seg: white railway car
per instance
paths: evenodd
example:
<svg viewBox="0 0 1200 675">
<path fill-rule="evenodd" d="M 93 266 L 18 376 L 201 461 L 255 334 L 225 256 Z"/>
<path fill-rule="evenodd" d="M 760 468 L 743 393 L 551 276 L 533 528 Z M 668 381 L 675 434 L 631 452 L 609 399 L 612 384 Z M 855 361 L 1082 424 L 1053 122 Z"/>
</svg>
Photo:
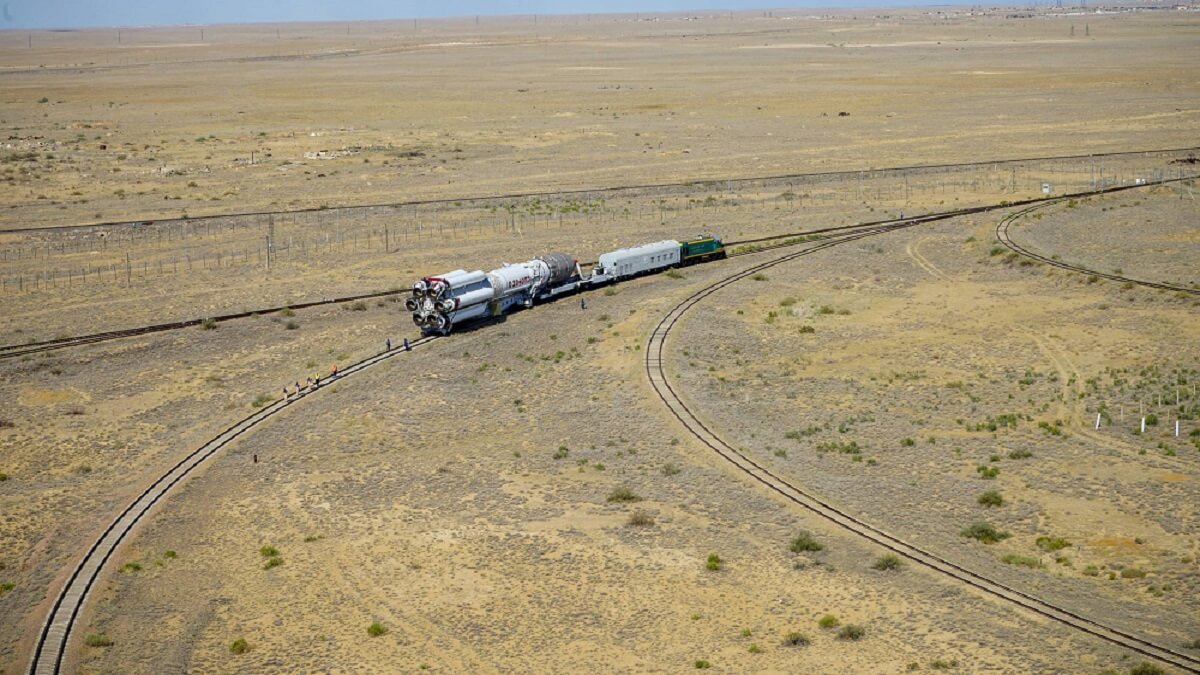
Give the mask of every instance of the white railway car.
<svg viewBox="0 0 1200 675">
<path fill-rule="evenodd" d="M 680 261 L 680 244 L 672 239 L 629 248 L 615 250 L 601 255 L 592 273 L 592 283 L 621 280 L 641 274 L 660 270 L 678 265 Z"/>
</svg>

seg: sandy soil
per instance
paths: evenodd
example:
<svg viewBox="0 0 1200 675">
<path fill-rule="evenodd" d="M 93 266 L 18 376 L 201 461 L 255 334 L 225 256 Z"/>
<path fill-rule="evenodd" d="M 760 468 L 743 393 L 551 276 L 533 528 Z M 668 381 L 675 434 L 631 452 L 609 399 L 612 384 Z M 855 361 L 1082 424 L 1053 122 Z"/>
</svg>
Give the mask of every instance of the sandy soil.
<svg viewBox="0 0 1200 675">
<path fill-rule="evenodd" d="M 1193 12 L 1021 17 L 925 13 L 575 19 L 436 22 L 306 26 L 187 28 L 101 31 L 0 35 L 0 119 L 11 128 L 3 149 L 1 229 L 131 219 L 155 225 L 0 235 L 0 341 L 5 344 L 407 285 L 413 276 L 566 250 L 585 260 L 619 245 L 712 229 L 732 240 L 1036 195 L 1045 180 L 1057 191 L 1177 173 L 1174 155 L 725 185 L 382 209 L 160 223 L 166 216 L 489 194 L 1195 144 L 1197 86 L 1187 54 L 1200 26 Z M 127 546 L 80 627 L 114 644 L 73 649 L 70 669 L 83 672 L 476 671 L 692 671 L 698 658 L 730 672 L 889 672 L 945 666 L 1012 673 L 1126 669 L 1139 659 L 969 592 L 923 570 L 875 571 L 879 551 L 749 486 L 676 428 L 645 385 L 639 350 L 656 318 L 689 292 L 750 262 L 744 258 L 592 294 L 586 314 L 570 301 L 537 308 L 341 383 L 233 446 L 157 511 Z M 671 375 L 720 430 L 800 483 L 952 559 L 1173 646 L 1198 638 L 1195 445 L 1196 315 L 1193 300 L 1088 279 L 993 253 L 993 217 L 974 217 L 848 245 L 734 286 L 688 319 L 673 348 Z M 105 523 L 162 470 L 285 384 L 369 354 L 414 331 L 396 302 L 271 316 L 3 362 L 0 388 L 0 673 L 21 672 L 52 592 Z M 1196 284 L 1195 184 L 1055 207 L 1012 233 L 1048 256 Z M 958 535 L 980 517 L 1012 535 L 990 547 Z M 841 640 L 815 622 L 827 612 L 867 630 L 861 641 Z M 807 529 L 826 549 L 793 554 L 787 544 Z M 1134 419 L 1152 411 L 1159 423 L 1135 436 Z M 1043 552 L 1037 537 L 1063 537 L 1071 546 Z M 991 488 L 1005 504 L 988 509 L 974 500 Z M 283 563 L 268 569 L 260 547 L 275 546 Z M 812 639 L 807 648 L 782 645 L 791 630 Z M 622 486 L 640 501 L 607 501 Z M 1163 435 L 1182 416 L 1184 438 Z"/>
</svg>

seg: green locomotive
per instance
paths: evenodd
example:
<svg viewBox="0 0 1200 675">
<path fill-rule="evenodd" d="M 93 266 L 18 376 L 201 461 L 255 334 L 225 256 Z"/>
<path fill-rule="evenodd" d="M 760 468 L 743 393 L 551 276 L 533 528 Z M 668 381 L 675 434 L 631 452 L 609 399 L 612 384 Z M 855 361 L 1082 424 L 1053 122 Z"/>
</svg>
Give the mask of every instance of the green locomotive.
<svg viewBox="0 0 1200 675">
<path fill-rule="evenodd" d="M 715 235 L 700 235 L 694 238 L 679 242 L 680 250 L 680 266 L 685 266 L 701 262 L 726 258 L 725 246 L 719 237 Z"/>
</svg>

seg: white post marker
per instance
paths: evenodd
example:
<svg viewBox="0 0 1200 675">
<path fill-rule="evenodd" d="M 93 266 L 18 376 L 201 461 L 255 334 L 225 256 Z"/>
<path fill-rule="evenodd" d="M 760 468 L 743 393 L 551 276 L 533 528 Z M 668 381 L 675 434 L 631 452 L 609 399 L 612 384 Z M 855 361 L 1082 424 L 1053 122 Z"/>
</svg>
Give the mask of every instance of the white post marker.
<svg viewBox="0 0 1200 675">
<path fill-rule="evenodd" d="M 1146 420 L 1144 416 L 1141 419 L 1141 433 L 1145 433 Z"/>
<path fill-rule="evenodd" d="M 1101 415 L 1102 414 L 1098 413 L 1096 419 L 1095 426 L 1096 431 L 1100 428 L 1101 419 Z"/>
<path fill-rule="evenodd" d="M 1179 438 L 1179 420 L 1177 419 L 1175 423 L 1175 437 Z"/>
</svg>

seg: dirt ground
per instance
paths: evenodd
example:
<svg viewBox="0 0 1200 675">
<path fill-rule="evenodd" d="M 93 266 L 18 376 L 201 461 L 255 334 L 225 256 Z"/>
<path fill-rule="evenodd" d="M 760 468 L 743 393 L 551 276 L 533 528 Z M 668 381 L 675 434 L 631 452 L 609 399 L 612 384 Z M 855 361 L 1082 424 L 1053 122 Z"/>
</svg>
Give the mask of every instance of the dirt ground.
<svg viewBox="0 0 1200 675">
<path fill-rule="evenodd" d="M 713 230 L 732 240 L 1036 196 L 1046 181 L 1058 192 L 1187 172 L 1186 153 L 723 185 L 723 178 L 1194 145 L 1200 118 L 1191 58 L 1200 23 L 1192 11 L 1036 16 L 945 10 L 818 16 L 593 17 L 359 24 L 264 26 L 154 29 L 73 32 L 0 35 L 0 121 L 10 129 L 0 170 L 0 230 L 133 219 L 154 225 L 0 234 L 2 344 L 405 286 L 416 276 L 566 250 L 585 261 L 616 246 Z M 1021 673 L 1126 670 L 1141 659 L 913 568 L 874 570 L 881 551 L 751 486 L 678 428 L 646 384 L 640 349 L 659 317 L 692 291 L 771 254 L 762 253 L 591 293 L 585 313 L 572 301 L 545 305 L 394 360 L 325 391 L 231 446 L 164 503 L 123 548 L 78 628 L 113 644 L 73 647 L 68 666 L 77 672 L 692 671 L 700 659 L 725 672 L 898 672 L 912 668 Z M 721 433 L 797 483 L 924 547 L 1046 599 L 1177 648 L 1200 637 L 1197 564 L 1197 313 L 1195 300 L 1024 263 L 993 240 L 999 212 L 888 234 L 796 260 L 728 288 L 696 309 L 670 344 L 669 375 Z M 152 478 L 284 385 L 364 357 L 415 331 L 399 303 L 385 300 L 266 316 L 4 361 L 0 379 L 0 673 L 22 672 L 50 600 L 87 544 Z M 1198 284 L 1194 183 L 1057 205 L 1013 225 L 1012 237 L 1045 255 L 1133 277 Z M 440 206 L 160 222 L 181 215 L 388 202 L 419 197 L 454 199 Z M 467 196 L 721 178 L 688 188 L 483 200 Z M 1011 535 L 989 546 L 959 534 L 980 519 Z M 788 550 L 802 530 L 825 546 L 819 553 Z M 865 628 L 861 640 L 838 639 L 847 623 Z M 808 646 L 784 645 L 789 632 L 803 633 Z M 1002 505 L 976 502 L 995 489 Z"/>
</svg>

